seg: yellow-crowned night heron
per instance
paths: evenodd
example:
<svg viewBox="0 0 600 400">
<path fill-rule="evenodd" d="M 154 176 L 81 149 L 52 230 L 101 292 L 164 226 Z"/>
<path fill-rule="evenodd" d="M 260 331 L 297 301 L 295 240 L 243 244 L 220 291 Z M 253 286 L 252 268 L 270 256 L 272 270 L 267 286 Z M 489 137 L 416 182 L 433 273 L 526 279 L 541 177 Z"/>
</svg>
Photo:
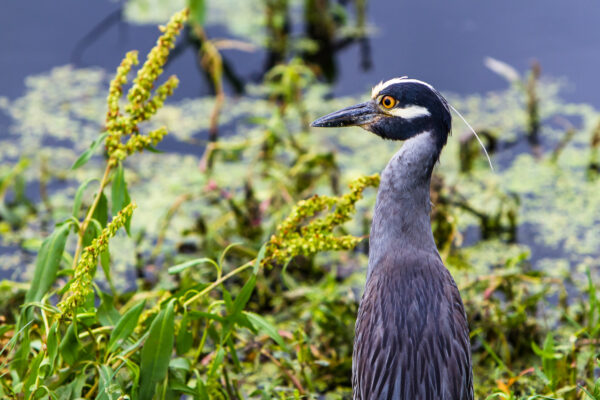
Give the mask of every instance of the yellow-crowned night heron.
<svg viewBox="0 0 600 400">
<path fill-rule="evenodd" d="M 469 330 L 461 297 L 452 276 L 443 264 L 435 244 L 430 225 L 430 182 L 432 171 L 447 140 L 451 127 L 451 116 L 448 103 L 430 84 L 405 77 L 390 80 L 373 87 L 371 100 L 327 115 L 314 121 L 312 126 L 319 127 L 359 126 L 386 139 L 405 141 L 401 149 L 395 154 L 382 173 L 371 229 L 369 259 L 365 290 L 360 305 L 356 325 L 352 372 L 353 398 L 361 400 L 472 400 L 473 396 Z"/>
</svg>

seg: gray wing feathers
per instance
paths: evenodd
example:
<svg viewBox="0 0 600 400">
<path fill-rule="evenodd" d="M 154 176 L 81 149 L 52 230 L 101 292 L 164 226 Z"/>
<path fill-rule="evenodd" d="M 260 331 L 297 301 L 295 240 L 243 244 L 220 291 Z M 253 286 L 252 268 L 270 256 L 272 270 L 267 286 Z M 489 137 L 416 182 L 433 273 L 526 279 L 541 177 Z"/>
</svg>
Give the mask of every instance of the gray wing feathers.
<svg viewBox="0 0 600 400">
<path fill-rule="evenodd" d="M 401 264 L 394 262 L 387 265 L 379 265 L 367 283 L 358 314 L 353 359 L 353 388 L 355 400 L 395 399 L 406 400 L 473 400 L 469 335 L 466 317 L 460 295 L 453 279 L 439 258 L 429 255 L 422 257 L 403 257 Z"/>
</svg>

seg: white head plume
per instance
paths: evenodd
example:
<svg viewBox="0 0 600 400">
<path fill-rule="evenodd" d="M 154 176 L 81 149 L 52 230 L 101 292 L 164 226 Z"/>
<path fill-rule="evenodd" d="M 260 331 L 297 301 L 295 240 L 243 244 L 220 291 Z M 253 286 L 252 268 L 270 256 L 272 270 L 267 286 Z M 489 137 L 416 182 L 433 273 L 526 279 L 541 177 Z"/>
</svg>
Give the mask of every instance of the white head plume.
<svg viewBox="0 0 600 400">
<path fill-rule="evenodd" d="M 480 139 L 476 132 L 472 127 L 461 114 L 458 110 L 455 109 L 452 105 L 448 104 L 451 109 L 459 116 L 475 136 L 478 142 L 482 148 L 487 158 L 489 164 L 492 171 L 495 171 L 488 153 L 484 145 Z"/>
</svg>

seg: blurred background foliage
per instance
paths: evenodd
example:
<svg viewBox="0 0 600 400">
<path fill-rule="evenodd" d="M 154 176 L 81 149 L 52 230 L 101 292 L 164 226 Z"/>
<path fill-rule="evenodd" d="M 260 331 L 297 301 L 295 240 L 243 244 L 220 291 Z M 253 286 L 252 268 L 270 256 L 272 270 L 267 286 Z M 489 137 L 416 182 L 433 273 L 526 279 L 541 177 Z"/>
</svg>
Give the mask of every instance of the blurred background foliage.
<svg viewBox="0 0 600 400">
<path fill-rule="evenodd" d="M 105 136 L 114 137 L 120 126 L 105 112 L 113 72 L 95 67 L 58 66 L 26 78 L 24 92 L 14 98 L 0 97 L 0 110 L 8 117 L 7 131 L 0 134 L 0 393 L 4 398 L 349 398 L 353 329 L 367 264 L 370 217 L 378 181 L 361 178 L 379 172 L 398 147 L 359 130 L 313 130 L 308 127 L 313 118 L 364 99 L 367 94 L 331 96 L 331 84 L 336 81 L 336 52 L 349 46 L 359 47 L 363 68 L 370 68 L 369 41 L 375 30 L 368 22 L 365 0 L 130 0 L 119 4 L 118 18 L 137 24 L 164 24 L 174 12 L 189 6 L 189 17 L 166 65 L 153 64 L 149 84 L 169 82 L 159 74 L 191 47 L 196 67 L 210 89 L 211 95 L 171 99 L 149 106 L 148 98 L 121 103 L 120 113 L 134 117 L 118 139 L 124 145 L 130 132 L 144 153 L 117 157 Z M 600 256 L 600 115 L 593 105 L 568 101 L 562 96 L 564 81 L 546 76 L 536 61 L 527 72 L 488 57 L 486 67 L 506 81 L 504 89 L 482 94 L 443 93 L 481 135 L 494 161 L 495 171 L 490 170 L 474 138 L 459 119 L 432 180 L 432 229 L 443 259 L 458 283 L 471 325 L 476 398 L 600 399 L 598 345 L 600 344 L 600 305 L 597 296 Z M 231 52 L 262 53 L 264 65 L 251 80 L 238 76 Z M 226 37 L 212 37 L 206 25 L 217 24 L 225 27 Z M 319 222 L 340 213 L 345 217 L 323 229 Z M 80 44 L 105 29 L 105 19 Z M 169 134 L 144 139 L 164 126 Z M 137 206 L 129 223 L 129 199 Z M 277 258 L 274 248 L 294 257 Z"/>
</svg>

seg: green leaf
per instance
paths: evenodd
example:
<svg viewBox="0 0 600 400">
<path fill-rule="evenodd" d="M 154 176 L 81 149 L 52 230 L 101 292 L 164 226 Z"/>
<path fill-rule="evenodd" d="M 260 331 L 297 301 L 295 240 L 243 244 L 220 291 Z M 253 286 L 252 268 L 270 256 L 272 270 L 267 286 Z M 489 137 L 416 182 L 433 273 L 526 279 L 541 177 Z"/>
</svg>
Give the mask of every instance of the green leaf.
<svg viewBox="0 0 600 400">
<path fill-rule="evenodd" d="M 220 346 L 215 357 L 212 362 L 211 368 L 209 372 L 209 377 L 213 378 L 216 372 L 217 372 L 218 368 L 222 363 L 225 355 L 225 351 L 223 347 L 221 346 Z"/>
<path fill-rule="evenodd" d="M 189 20 L 194 23 L 198 24 L 202 26 L 204 24 L 205 14 L 206 9 L 204 0 L 189 0 L 189 7 L 190 11 Z"/>
<path fill-rule="evenodd" d="M 236 349 L 233 341 L 232 336 L 229 336 L 227 342 L 227 347 L 228 347 L 231 358 L 235 367 L 238 372 L 242 369 L 240 361 L 237 354 L 237 350 Z"/>
<path fill-rule="evenodd" d="M 93 141 L 89 148 L 75 161 L 71 168 L 73 170 L 74 170 L 86 164 L 89 160 L 97 148 L 104 140 L 110 134 L 107 132 L 102 133 L 97 139 Z"/>
<path fill-rule="evenodd" d="M 82 397 L 82 391 L 88 377 L 88 375 L 84 373 L 76 374 L 74 379 L 69 385 L 63 386 L 58 387 L 55 391 L 58 396 L 59 400 L 65 400 L 78 399 Z"/>
<path fill-rule="evenodd" d="M 192 345 L 193 341 L 193 337 L 188 325 L 189 325 L 191 321 L 188 313 L 185 313 L 181 321 L 178 333 L 176 339 L 176 351 L 178 355 L 183 355 L 189 351 Z"/>
<path fill-rule="evenodd" d="M 56 359 L 58 352 L 58 341 L 57 324 L 58 323 L 54 322 L 49 330 L 46 342 L 48 357 L 50 363 L 50 367 L 52 368 Z"/>
<path fill-rule="evenodd" d="M 31 362 L 28 366 L 29 366 L 29 372 L 23 383 L 24 383 L 24 398 L 30 398 L 31 390 L 35 388 L 35 383 L 38 378 L 39 380 L 38 372 L 39 374 L 39 368 L 44 358 L 44 352 L 39 352 L 35 358 Z"/>
<path fill-rule="evenodd" d="M 67 330 L 65 336 L 61 342 L 59 347 L 60 353 L 63 359 L 67 365 L 74 365 L 78 358 L 78 354 L 80 346 L 80 342 L 79 342 L 76 323 L 71 323 Z"/>
<path fill-rule="evenodd" d="M 92 217 L 99 222 L 102 228 L 106 227 L 108 220 L 108 202 L 107 198 L 103 192 L 101 192 L 99 200 Z"/>
<path fill-rule="evenodd" d="M 173 391 L 187 394 L 196 397 L 197 394 L 195 390 L 189 387 L 182 383 L 176 382 L 170 382 L 169 385 L 169 390 L 173 390 Z"/>
<path fill-rule="evenodd" d="M 247 316 L 242 313 L 240 313 L 233 316 L 232 319 L 239 327 L 244 327 L 254 332 L 256 329 L 252 323 L 251 323 L 247 317 Z"/>
<path fill-rule="evenodd" d="M 112 352 L 122 344 L 133 332 L 136 326 L 142 311 L 143 311 L 145 305 L 145 301 L 142 301 L 130 309 L 120 318 L 112 332 L 107 347 L 107 352 Z"/>
<path fill-rule="evenodd" d="M 38 373 L 39 377 L 43 379 L 47 377 L 51 374 L 52 368 L 51 364 L 50 359 L 46 357 L 46 358 L 43 359 L 38 368 Z"/>
<path fill-rule="evenodd" d="M 283 339 L 279 334 L 276 328 L 270 323 L 266 319 L 259 315 L 251 312 L 244 311 L 243 313 L 257 330 L 266 334 L 272 339 L 281 347 L 288 352 L 289 350 L 287 346 Z"/>
<path fill-rule="evenodd" d="M 113 297 L 99 290 L 98 289 L 98 293 L 101 300 L 100 306 L 98 307 L 97 316 L 100 323 L 104 326 L 114 326 L 120 320 L 121 316 L 117 310 L 114 305 L 114 301 Z"/>
<path fill-rule="evenodd" d="M 102 228 L 100 222 L 93 218 L 92 218 L 89 223 L 83 238 L 83 246 L 84 248 L 90 245 L 94 238 L 98 237 L 102 231 Z"/>
<path fill-rule="evenodd" d="M 218 270 L 218 264 L 213 260 L 209 258 L 200 258 L 181 263 L 176 265 L 169 268 L 168 269 L 168 273 L 173 275 L 181 272 L 184 270 L 197 265 L 205 263 L 209 263 L 213 264 Z"/>
<path fill-rule="evenodd" d="M 227 309 L 229 313 L 232 313 L 233 307 L 233 303 L 231 294 L 226 288 L 224 284 L 221 284 L 221 285 L 223 300 Z"/>
<path fill-rule="evenodd" d="M 92 181 L 97 180 L 97 178 L 89 178 L 81 184 L 77 190 L 74 200 L 72 212 L 73 217 L 78 218 L 78 214 L 79 214 L 83 198 L 83 196 L 84 192 L 87 187 Z"/>
<path fill-rule="evenodd" d="M 94 238 L 98 237 L 101 233 L 102 229 L 106 227 L 108 220 L 108 201 L 106 197 L 102 191 L 99 199 L 91 220 L 87 228 L 84 236 L 83 245 L 85 247 L 89 246 Z"/>
<path fill-rule="evenodd" d="M 201 380 L 199 376 L 197 376 L 197 389 L 198 395 L 200 400 L 209 400 L 208 391 L 205 382 Z"/>
<path fill-rule="evenodd" d="M 32 321 L 28 321 L 19 331 L 20 335 L 22 333 L 21 341 L 18 348 L 14 354 L 13 358 L 11 362 L 13 368 L 12 369 L 16 370 L 18 374 L 21 379 L 25 379 L 28 366 L 29 366 L 29 355 L 31 350 L 30 345 L 30 329 L 26 329 Z M 16 336 L 15 337 L 15 343 L 16 341 Z"/>
<path fill-rule="evenodd" d="M 535 354 L 546 360 L 559 359 L 563 358 L 561 353 L 556 353 L 552 350 L 542 349 L 534 342 L 531 342 L 532 348 Z"/>
<path fill-rule="evenodd" d="M 106 251 L 102 252 L 100 255 L 100 263 L 103 270 L 105 276 L 114 295 L 115 290 L 110 270 L 110 253 L 108 245 Z"/>
<path fill-rule="evenodd" d="M 133 343 L 125 347 L 123 344 L 121 352 L 119 352 L 119 356 L 123 356 L 126 357 L 128 353 L 130 353 L 136 349 L 140 349 L 144 346 L 143 345 L 148 337 L 150 332 L 149 331 L 145 331 L 139 339 Z M 134 382 L 134 386 L 135 385 L 139 384 L 139 379 L 135 379 L 137 380 Z M 139 370 L 138 372 L 138 377 L 139 375 Z"/>
<path fill-rule="evenodd" d="M 254 265 L 253 270 L 254 275 L 257 275 L 260 267 L 260 265 L 265 255 L 267 246 L 266 242 L 260 249 L 255 261 Z"/>
<path fill-rule="evenodd" d="M 36 387 L 34 392 L 32 393 L 30 397 L 32 400 L 47 399 L 58 400 L 58 398 L 54 392 L 47 386 L 42 384 Z"/>
<path fill-rule="evenodd" d="M 55 280 L 71 225 L 69 222 L 64 224 L 59 225 L 49 237 L 45 239 L 38 254 L 36 261 L 36 265 L 31 285 L 25 297 L 25 303 L 36 302 L 41 300 L 51 287 Z"/>
<path fill-rule="evenodd" d="M 115 400 L 119 399 L 122 393 L 118 385 L 113 384 L 114 373 L 112 369 L 106 365 L 100 365 L 98 369 L 99 375 L 99 380 L 98 393 L 95 400 Z"/>
<path fill-rule="evenodd" d="M 169 363 L 169 368 L 174 369 L 178 369 L 183 370 L 187 372 L 189 372 L 191 368 L 190 362 L 188 359 L 181 357 L 177 357 L 179 358 L 173 358 Z"/>
<path fill-rule="evenodd" d="M 595 396 L 584 387 L 580 385 L 577 385 L 577 387 L 585 393 L 587 397 L 588 397 L 593 400 L 597 400 L 597 397 Z"/>
<path fill-rule="evenodd" d="M 235 315 L 239 313 L 243 310 L 250 298 L 253 292 L 254 288 L 256 284 L 256 275 L 252 275 L 248 281 L 245 284 L 236 298 L 233 305 L 232 310 L 232 314 Z"/>
<path fill-rule="evenodd" d="M 120 162 L 115 173 L 112 183 L 111 202 L 112 200 L 112 215 L 115 216 L 126 206 L 130 204 L 131 200 L 129 195 L 127 186 L 124 175 L 124 171 L 123 167 Z M 130 234 L 130 221 L 128 220 L 125 224 L 125 228 L 128 234 Z"/>
<path fill-rule="evenodd" d="M 128 392 L 132 394 L 131 399 L 137 399 L 137 396 L 139 384 L 139 365 L 137 364 L 138 360 L 134 361 L 130 359 L 125 357 L 123 358 L 125 367 L 127 368 L 132 385 L 128 388 Z M 122 399 L 127 399 L 127 397 L 123 397 Z M 121 354 L 126 354 L 125 352 Z M 145 340 L 145 334 L 144 337 Z"/>
<path fill-rule="evenodd" d="M 173 346 L 174 336 L 174 300 L 171 300 L 165 309 L 161 311 L 151 324 L 149 332 L 149 336 L 144 345 L 141 354 L 140 381 L 140 385 L 139 400 L 152 400 L 157 383 L 161 382 L 166 376 Z"/>
</svg>

